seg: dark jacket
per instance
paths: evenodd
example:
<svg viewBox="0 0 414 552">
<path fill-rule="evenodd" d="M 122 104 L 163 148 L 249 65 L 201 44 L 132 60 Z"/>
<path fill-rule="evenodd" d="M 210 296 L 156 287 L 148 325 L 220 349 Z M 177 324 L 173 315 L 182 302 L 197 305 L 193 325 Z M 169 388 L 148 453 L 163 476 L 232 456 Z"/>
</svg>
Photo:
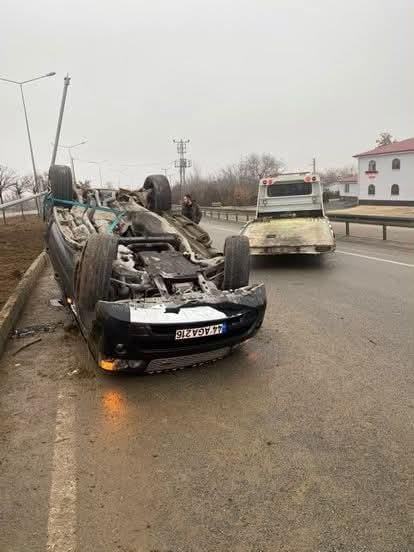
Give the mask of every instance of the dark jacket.
<svg viewBox="0 0 414 552">
<path fill-rule="evenodd" d="M 186 217 L 194 222 L 198 224 L 200 222 L 202 215 L 201 210 L 197 203 L 193 200 L 191 205 L 190 205 L 183 203 L 182 206 L 182 215 Z"/>
</svg>

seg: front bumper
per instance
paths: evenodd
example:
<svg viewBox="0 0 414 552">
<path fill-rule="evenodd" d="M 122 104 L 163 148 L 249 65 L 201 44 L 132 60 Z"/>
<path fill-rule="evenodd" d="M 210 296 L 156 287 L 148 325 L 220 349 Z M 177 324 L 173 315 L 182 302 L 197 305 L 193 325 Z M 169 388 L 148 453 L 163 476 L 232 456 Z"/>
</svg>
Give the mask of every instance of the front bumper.
<svg viewBox="0 0 414 552">
<path fill-rule="evenodd" d="M 323 253 L 334 252 L 335 250 L 335 244 L 319 244 L 317 245 L 295 246 L 278 246 L 250 247 L 250 255 L 276 255 L 299 254 L 305 254 L 318 255 Z"/>
<path fill-rule="evenodd" d="M 98 302 L 96 310 L 96 316 L 89 339 L 91 349 L 101 367 L 111 370 L 127 369 L 131 368 L 140 371 L 155 371 L 168 370 L 209 361 L 225 356 L 234 347 L 253 336 L 262 324 L 266 306 L 265 286 L 259 285 L 230 292 L 221 292 L 216 295 L 203 294 L 203 300 L 179 305 L 165 304 L 169 312 L 164 323 L 158 315 L 155 321 L 135 321 L 134 306 L 123 302 Z M 177 329 L 199 328 L 225 322 L 226 332 L 222 334 L 177 341 L 174 336 Z M 184 321 L 177 315 L 184 310 L 188 314 L 192 308 L 198 308 L 207 307 L 218 312 L 220 316 L 215 320 L 210 317 L 205 320 L 199 319 L 195 322 Z M 180 321 L 174 322 L 174 312 Z"/>
</svg>

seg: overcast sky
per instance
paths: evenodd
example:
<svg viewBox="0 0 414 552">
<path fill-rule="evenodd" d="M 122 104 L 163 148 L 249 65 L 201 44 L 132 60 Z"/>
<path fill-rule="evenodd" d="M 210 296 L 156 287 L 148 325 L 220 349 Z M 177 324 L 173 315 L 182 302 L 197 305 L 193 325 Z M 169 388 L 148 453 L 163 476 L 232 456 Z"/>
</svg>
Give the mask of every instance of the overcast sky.
<svg viewBox="0 0 414 552">
<path fill-rule="evenodd" d="M 250 152 L 269 152 L 282 159 L 289 168 L 308 168 L 314 155 L 320 168 L 352 164 L 352 154 L 372 148 L 379 131 L 388 130 L 399 139 L 414 137 L 414 0 L 116 0 L 1 0 L 0 31 L 0 76 L 21 81 L 54 70 L 58 75 L 27 85 L 25 90 L 38 170 L 48 170 L 64 74 L 72 76 L 61 138 L 63 145 L 87 140 L 88 144 L 76 150 L 76 158 L 107 161 L 102 167 L 105 180 L 140 184 L 145 175 L 170 166 L 176 155 L 172 138 L 190 138 L 189 155 L 203 173 L 212 172 Z M 18 86 L 0 82 L 0 163 L 28 173 L 31 165 Z M 97 179 L 97 166 L 77 161 L 77 176 Z M 62 150 L 57 161 L 67 163 L 67 153 Z M 140 165 L 126 169 L 125 164 Z"/>
</svg>

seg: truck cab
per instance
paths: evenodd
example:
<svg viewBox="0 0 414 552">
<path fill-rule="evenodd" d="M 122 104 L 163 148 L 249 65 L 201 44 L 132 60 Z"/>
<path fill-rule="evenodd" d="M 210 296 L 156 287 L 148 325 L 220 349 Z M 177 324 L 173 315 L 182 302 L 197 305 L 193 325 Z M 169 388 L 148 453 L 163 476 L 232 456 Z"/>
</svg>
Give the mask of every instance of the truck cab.
<svg viewBox="0 0 414 552">
<path fill-rule="evenodd" d="M 256 218 L 250 222 L 242 229 L 241 233 L 249 238 L 250 250 L 251 255 L 305 254 L 318 254 L 335 251 L 335 236 L 331 225 L 324 211 L 320 179 L 317 174 L 306 172 L 296 172 L 294 173 L 284 173 L 276 177 L 269 177 L 260 179 L 257 201 Z"/>
</svg>

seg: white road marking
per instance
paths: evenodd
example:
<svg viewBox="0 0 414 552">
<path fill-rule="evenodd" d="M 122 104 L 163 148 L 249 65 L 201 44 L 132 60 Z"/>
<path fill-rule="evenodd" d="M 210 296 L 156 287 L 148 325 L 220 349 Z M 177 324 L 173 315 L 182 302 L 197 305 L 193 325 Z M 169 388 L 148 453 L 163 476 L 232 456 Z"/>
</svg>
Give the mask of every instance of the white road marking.
<svg viewBox="0 0 414 552">
<path fill-rule="evenodd" d="M 338 250 L 336 250 L 337 253 L 363 258 L 376 261 L 384 262 L 392 264 L 414 268 L 414 264 L 411 264 L 393 260 L 380 258 L 361 254 L 348 251 Z"/>
<path fill-rule="evenodd" d="M 73 399 L 62 391 L 58 393 L 56 423 L 56 429 L 52 472 L 52 476 L 49 505 L 47 552 L 75 552 L 76 548 L 76 496 L 77 492 L 75 446 L 74 440 L 75 432 L 75 412 Z"/>
</svg>

